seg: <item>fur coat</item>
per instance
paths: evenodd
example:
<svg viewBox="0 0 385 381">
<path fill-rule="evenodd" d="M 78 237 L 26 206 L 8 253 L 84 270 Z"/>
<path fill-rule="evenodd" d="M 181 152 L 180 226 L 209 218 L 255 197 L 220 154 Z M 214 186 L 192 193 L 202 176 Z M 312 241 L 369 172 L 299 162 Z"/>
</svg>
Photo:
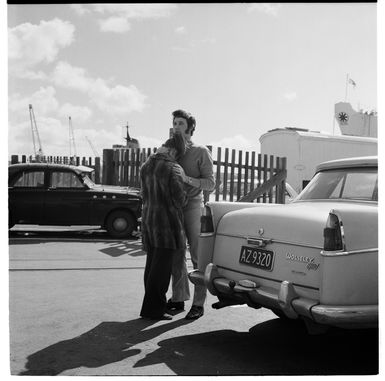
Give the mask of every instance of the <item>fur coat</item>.
<svg viewBox="0 0 385 381">
<path fill-rule="evenodd" d="M 187 197 L 184 188 L 183 180 L 180 174 L 181 168 L 167 153 L 155 153 L 148 158 L 141 168 L 140 174 L 143 203 L 142 216 L 142 235 L 143 247 L 146 252 L 150 246 L 151 247 L 174 249 L 182 249 L 186 247 L 186 237 L 184 229 L 183 208 L 187 202 Z"/>
</svg>

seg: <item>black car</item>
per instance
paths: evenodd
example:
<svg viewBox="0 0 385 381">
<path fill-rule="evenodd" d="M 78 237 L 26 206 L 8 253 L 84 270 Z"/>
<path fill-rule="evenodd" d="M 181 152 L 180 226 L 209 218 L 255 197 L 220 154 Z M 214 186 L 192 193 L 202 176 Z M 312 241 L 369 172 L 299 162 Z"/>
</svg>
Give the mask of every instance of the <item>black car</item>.
<svg viewBox="0 0 385 381">
<path fill-rule="evenodd" d="M 107 230 L 110 235 L 116 237 L 127 237 L 138 227 L 138 220 L 141 215 L 142 201 L 138 189 L 125 187 L 95 184 L 89 177 L 93 170 L 89 167 L 42 163 L 10 164 L 8 173 L 9 205 L 9 228 L 17 224 L 60 225 L 98 225 Z"/>
</svg>

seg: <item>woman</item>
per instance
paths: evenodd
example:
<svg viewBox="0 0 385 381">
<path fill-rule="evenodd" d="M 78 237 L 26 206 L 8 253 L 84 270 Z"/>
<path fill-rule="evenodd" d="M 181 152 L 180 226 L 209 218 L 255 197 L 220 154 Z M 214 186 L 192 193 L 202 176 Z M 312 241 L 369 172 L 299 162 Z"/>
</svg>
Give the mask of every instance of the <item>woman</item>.
<svg viewBox="0 0 385 381">
<path fill-rule="evenodd" d="M 145 294 L 140 314 L 144 318 L 160 320 L 172 320 L 171 316 L 166 313 L 166 294 L 169 285 L 173 260 L 173 256 L 181 253 L 186 247 L 186 240 L 183 217 L 183 208 L 187 202 L 187 197 L 184 189 L 183 176 L 183 170 L 176 161 L 186 151 L 182 135 L 175 134 L 173 138 L 167 140 L 155 154 L 151 155 L 141 168 L 141 185 L 143 201 L 142 220 L 142 237 L 144 249 L 147 253 L 146 265 L 144 274 Z"/>
</svg>

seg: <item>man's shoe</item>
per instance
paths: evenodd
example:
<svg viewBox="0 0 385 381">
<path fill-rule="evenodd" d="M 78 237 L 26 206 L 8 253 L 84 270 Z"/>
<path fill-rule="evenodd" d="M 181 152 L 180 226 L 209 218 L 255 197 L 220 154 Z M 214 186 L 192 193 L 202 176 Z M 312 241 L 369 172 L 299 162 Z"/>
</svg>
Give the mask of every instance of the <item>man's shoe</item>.
<svg viewBox="0 0 385 381">
<path fill-rule="evenodd" d="M 195 320 L 203 316 L 204 312 L 204 308 L 201 306 L 199 306 L 193 305 L 188 313 L 185 318 L 185 319 L 190 320 Z"/>
<path fill-rule="evenodd" d="M 167 311 L 183 311 L 184 309 L 184 302 L 173 302 L 170 298 L 167 302 L 166 307 Z"/>
</svg>

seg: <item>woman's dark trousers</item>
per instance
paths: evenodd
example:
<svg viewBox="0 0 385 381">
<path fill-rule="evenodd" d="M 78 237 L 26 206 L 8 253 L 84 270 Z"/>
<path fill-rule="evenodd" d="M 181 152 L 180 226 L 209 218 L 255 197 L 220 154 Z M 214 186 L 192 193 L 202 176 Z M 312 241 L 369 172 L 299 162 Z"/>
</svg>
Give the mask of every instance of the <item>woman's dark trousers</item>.
<svg viewBox="0 0 385 381">
<path fill-rule="evenodd" d="M 151 247 L 147 252 L 147 256 L 144 276 L 145 294 L 140 315 L 141 317 L 157 318 L 162 316 L 166 311 L 166 295 L 170 282 L 173 257 L 175 250 L 171 249 Z"/>
</svg>

